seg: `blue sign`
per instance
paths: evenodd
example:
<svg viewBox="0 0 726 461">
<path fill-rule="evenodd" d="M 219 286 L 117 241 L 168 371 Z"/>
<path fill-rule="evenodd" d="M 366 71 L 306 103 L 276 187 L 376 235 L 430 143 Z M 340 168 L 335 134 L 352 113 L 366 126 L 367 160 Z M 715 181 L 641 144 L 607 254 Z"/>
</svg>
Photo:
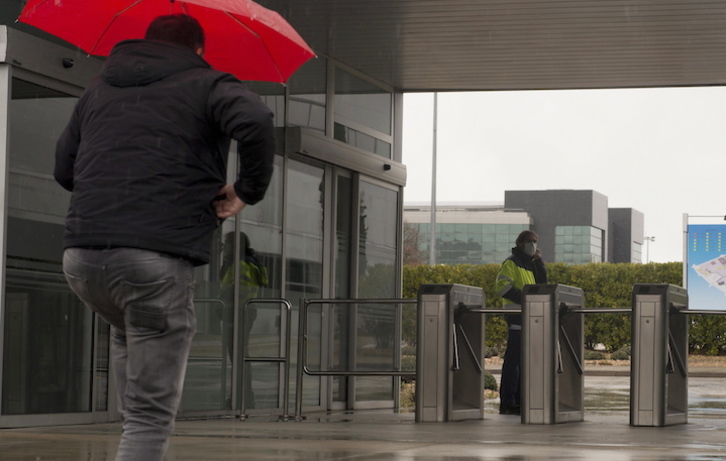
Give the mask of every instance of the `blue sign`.
<svg viewBox="0 0 726 461">
<path fill-rule="evenodd" d="M 702 310 L 726 310 L 726 224 L 704 224 L 692 225 L 688 224 L 687 229 L 687 255 L 686 262 L 687 268 L 686 272 L 689 303 L 689 309 Z"/>
</svg>

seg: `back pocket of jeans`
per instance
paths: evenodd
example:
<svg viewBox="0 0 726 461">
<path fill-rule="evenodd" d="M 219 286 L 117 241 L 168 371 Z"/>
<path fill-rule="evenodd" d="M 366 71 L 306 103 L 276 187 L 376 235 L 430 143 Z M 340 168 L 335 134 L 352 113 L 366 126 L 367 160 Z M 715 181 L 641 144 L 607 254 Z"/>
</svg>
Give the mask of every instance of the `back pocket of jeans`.
<svg viewBox="0 0 726 461">
<path fill-rule="evenodd" d="M 128 322 L 135 327 L 164 331 L 168 328 L 168 315 L 169 303 L 172 298 L 170 292 L 173 279 L 166 279 L 148 283 L 140 283 L 124 281 L 125 301 L 126 299 L 125 309 Z"/>
</svg>

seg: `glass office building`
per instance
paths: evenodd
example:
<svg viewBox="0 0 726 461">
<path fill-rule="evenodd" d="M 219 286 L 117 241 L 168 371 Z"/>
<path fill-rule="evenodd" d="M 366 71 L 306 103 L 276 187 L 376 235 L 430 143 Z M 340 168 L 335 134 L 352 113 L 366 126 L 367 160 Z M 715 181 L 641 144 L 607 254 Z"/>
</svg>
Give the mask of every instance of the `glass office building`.
<svg viewBox="0 0 726 461">
<path fill-rule="evenodd" d="M 642 212 L 629 208 L 607 208 L 607 197 L 595 191 L 587 190 L 543 190 L 539 191 L 505 191 L 505 204 L 437 204 L 435 219 L 435 264 L 476 264 L 501 263 L 510 253 L 518 234 L 523 230 L 532 230 L 538 234 L 538 245 L 547 261 L 574 264 L 609 262 L 625 262 L 640 263 L 644 233 L 644 218 Z M 404 226 L 412 230 L 423 263 L 430 263 L 431 227 L 431 209 L 430 205 L 406 204 L 404 208 Z"/>
<path fill-rule="evenodd" d="M 531 229 L 532 223 L 530 216 L 524 212 L 512 212 L 505 210 L 500 206 L 488 205 L 463 204 L 459 205 L 444 204 L 437 206 L 435 229 L 435 264 L 477 264 L 500 263 L 510 255 L 516 239 L 521 231 Z M 415 232 L 419 251 L 424 263 L 431 264 L 431 210 L 429 205 L 404 205 L 404 226 L 410 226 Z"/>
<path fill-rule="evenodd" d="M 587 226 L 555 226 L 555 253 L 554 261 L 575 264 L 603 262 L 603 230 L 595 227 Z"/>
<path fill-rule="evenodd" d="M 402 189 L 405 183 L 405 169 L 400 161 L 401 93 L 337 61 L 321 56 L 308 62 L 286 85 L 249 83 L 275 113 L 278 147 L 273 180 L 265 200 L 222 224 L 215 240 L 212 263 L 196 269 L 196 308 L 198 327 L 190 355 L 180 417 L 237 415 L 243 398 L 248 414 L 278 415 L 284 412 L 285 356 L 293 368 L 289 380 L 290 409 L 294 408 L 299 314 L 303 299 L 400 298 L 401 270 Z M 24 2 L 13 0 L 0 6 L 0 41 L 0 156 L 2 160 L 0 230 L 4 265 L 0 273 L 0 427 L 87 423 L 117 420 L 115 397 L 109 366 L 109 326 L 83 306 L 68 288 L 62 273 L 62 241 L 69 196 L 52 178 L 55 144 L 88 80 L 98 74 L 102 62 L 49 38 L 11 27 Z M 317 304 L 309 310 L 307 366 L 318 370 L 393 369 L 398 358 L 400 312 L 387 305 L 351 305 Z M 379 407 L 392 408 L 398 395 L 396 379 L 387 377 L 305 377 L 303 401 L 305 411 Z M 268 271 L 268 282 L 256 297 L 291 302 L 291 323 L 284 302 L 254 305 L 254 315 L 242 316 L 243 299 L 224 295 L 220 272 L 225 244 L 238 251 L 243 232 Z M 229 181 L 235 177 L 235 155 L 229 155 Z M 291 331 L 292 351 L 287 357 L 286 332 Z M 261 358 L 243 366 L 242 356 Z"/>
</svg>

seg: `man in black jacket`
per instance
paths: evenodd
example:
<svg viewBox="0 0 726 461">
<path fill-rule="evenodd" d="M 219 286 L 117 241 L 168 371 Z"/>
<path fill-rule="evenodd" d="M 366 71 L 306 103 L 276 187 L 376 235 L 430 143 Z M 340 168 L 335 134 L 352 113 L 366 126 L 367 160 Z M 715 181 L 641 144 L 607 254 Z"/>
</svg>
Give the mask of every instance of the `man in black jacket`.
<svg viewBox="0 0 726 461">
<path fill-rule="evenodd" d="M 183 14 L 157 17 L 148 28 L 145 39 L 120 42 L 111 52 L 100 77 L 89 83 L 57 144 L 55 178 L 61 186 L 72 192 L 64 241 L 64 272 L 73 291 L 112 326 L 111 351 L 123 428 L 116 460 L 155 461 L 163 459 L 180 401 L 188 354 L 195 328 L 193 266 L 209 263 L 213 235 L 222 220 L 263 199 L 271 178 L 274 158 L 274 131 L 271 111 L 234 76 L 213 70 L 204 59 L 204 31 L 196 20 Z M 234 184 L 226 184 L 226 166 L 231 137 L 237 142 L 240 172 Z"/>
</svg>

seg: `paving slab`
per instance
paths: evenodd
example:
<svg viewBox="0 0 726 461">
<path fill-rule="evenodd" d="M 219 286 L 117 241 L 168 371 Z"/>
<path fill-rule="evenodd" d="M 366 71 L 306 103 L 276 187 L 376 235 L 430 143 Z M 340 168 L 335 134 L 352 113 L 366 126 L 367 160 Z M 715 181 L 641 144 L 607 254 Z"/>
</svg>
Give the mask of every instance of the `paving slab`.
<svg viewBox="0 0 726 461">
<path fill-rule="evenodd" d="M 660 427 L 630 427 L 629 422 L 629 376 L 589 376 L 585 377 L 585 421 L 551 425 L 523 425 L 519 417 L 497 415 L 498 399 L 486 400 L 484 420 L 443 423 L 416 423 L 414 413 L 395 413 L 389 410 L 306 414 L 306 420 L 281 422 L 274 418 L 255 416 L 243 421 L 234 418 L 178 421 L 166 461 L 249 461 L 253 460 L 342 461 L 454 461 L 520 461 L 553 460 L 638 461 L 705 461 L 726 460 L 726 380 L 722 378 L 689 378 L 689 424 Z M 0 461 L 113 461 L 120 432 L 120 423 L 91 425 L 24 428 L 0 430 Z"/>
<path fill-rule="evenodd" d="M 484 420 L 449 423 L 415 423 L 413 415 L 369 411 L 352 414 L 311 415 L 303 422 L 280 422 L 254 418 L 243 421 L 228 419 L 179 422 L 166 459 L 170 461 L 231 460 L 361 460 L 398 461 L 411 460 L 442 461 L 461 460 L 514 461 L 542 460 L 675 461 L 726 460 L 726 418 L 698 418 L 684 425 L 664 427 L 632 427 L 619 415 L 596 414 L 588 416 L 584 422 L 549 425 L 522 425 L 517 417 L 488 414 Z M 120 427 L 116 424 L 0 430 L 0 459 L 16 461 L 113 461 Z"/>
</svg>

